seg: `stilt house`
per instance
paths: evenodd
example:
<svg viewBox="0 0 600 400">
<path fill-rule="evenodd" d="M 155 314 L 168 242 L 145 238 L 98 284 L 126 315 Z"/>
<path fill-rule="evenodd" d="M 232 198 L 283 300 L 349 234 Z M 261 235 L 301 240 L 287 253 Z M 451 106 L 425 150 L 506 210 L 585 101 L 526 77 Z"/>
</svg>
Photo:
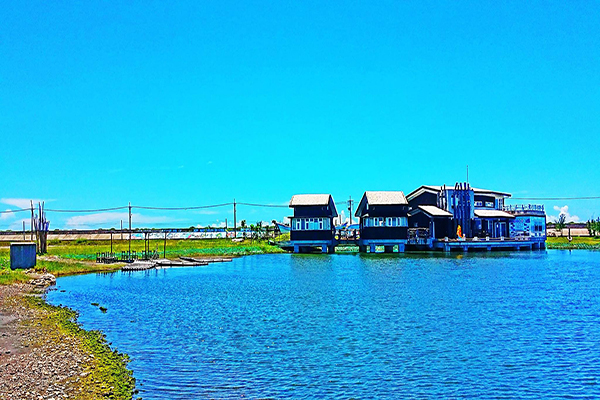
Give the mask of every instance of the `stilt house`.
<svg viewBox="0 0 600 400">
<path fill-rule="evenodd" d="M 294 209 L 294 214 L 290 219 L 290 239 L 294 247 L 294 252 L 310 251 L 311 249 L 318 248 L 323 252 L 334 252 L 334 241 L 335 227 L 332 219 L 338 216 L 334 201 L 330 194 L 299 194 L 293 196 L 290 202 L 289 207 Z"/>
<path fill-rule="evenodd" d="M 384 246 L 385 252 L 392 252 L 395 245 L 398 246 L 398 251 L 403 253 L 407 239 L 408 217 L 409 205 L 403 191 L 368 191 L 363 194 L 355 215 L 360 218 L 360 232 L 359 249 L 364 252 L 368 248 L 370 252 L 375 252 L 377 246 Z"/>
</svg>

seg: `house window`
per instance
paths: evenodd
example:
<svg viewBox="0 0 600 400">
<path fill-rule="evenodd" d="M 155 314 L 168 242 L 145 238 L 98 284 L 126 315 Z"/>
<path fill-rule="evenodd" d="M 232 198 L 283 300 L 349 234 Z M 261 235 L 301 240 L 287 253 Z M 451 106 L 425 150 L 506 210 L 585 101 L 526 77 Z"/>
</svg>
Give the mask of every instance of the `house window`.
<svg viewBox="0 0 600 400">
<path fill-rule="evenodd" d="M 323 224 L 324 226 L 323 220 L 322 218 L 319 218 L 319 230 L 323 230 Z"/>
<path fill-rule="evenodd" d="M 395 226 L 396 224 L 396 218 L 388 217 L 387 216 L 385 226 L 390 227 Z"/>
<path fill-rule="evenodd" d="M 398 217 L 399 221 L 398 226 L 403 227 L 408 227 L 408 221 L 407 217 Z"/>
<path fill-rule="evenodd" d="M 486 207 L 493 208 L 494 206 L 494 202 L 486 202 L 485 205 Z"/>
<path fill-rule="evenodd" d="M 483 202 L 481 201 L 475 201 L 475 206 L 477 207 L 481 207 L 483 206 Z"/>
</svg>

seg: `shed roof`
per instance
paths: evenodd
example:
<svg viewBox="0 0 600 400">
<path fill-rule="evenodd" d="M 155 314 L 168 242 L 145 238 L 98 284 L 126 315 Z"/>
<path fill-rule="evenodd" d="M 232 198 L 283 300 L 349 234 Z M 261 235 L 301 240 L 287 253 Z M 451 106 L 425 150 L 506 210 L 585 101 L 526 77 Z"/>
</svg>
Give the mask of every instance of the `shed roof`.
<svg viewBox="0 0 600 400">
<path fill-rule="evenodd" d="M 429 205 L 419 205 L 417 209 L 421 210 L 421 211 L 430 216 L 435 217 L 453 217 L 453 214 L 447 211 L 435 206 Z"/>
<path fill-rule="evenodd" d="M 296 194 L 298 195 L 293 195 L 290 202 L 289 207 L 304 206 L 315 206 L 328 205 L 330 201 L 331 195 L 329 194 Z"/>
<path fill-rule="evenodd" d="M 473 214 L 477 217 L 482 218 L 514 218 L 514 215 L 511 214 L 504 211 L 493 209 L 475 209 Z"/>
</svg>

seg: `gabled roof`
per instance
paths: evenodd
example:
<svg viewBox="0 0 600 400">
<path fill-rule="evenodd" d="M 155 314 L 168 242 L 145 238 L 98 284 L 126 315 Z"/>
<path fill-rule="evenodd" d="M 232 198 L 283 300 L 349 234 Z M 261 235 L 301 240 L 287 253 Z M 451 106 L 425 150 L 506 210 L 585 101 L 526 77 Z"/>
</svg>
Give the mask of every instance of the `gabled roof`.
<svg viewBox="0 0 600 400">
<path fill-rule="evenodd" d="M 474 212 L 475 217 L 484 218 L 514 218 L 514 215 L 511 214 L 500 210 L 492 209 L 475 209 Z"/>
<path fill-rule="evenodd" d="M 366 191 L 363 195 L 356 212 L 354 216 L 358 216 L 362 215 L 362 211 L 367 204 L 372 205 L 409 205 L 404 194 L 402 191 Z"/>
<path fill-rule="evenodd" d="M 429 193 L 438 194 L 441 190 L 442 186 L 426 185 L 422 185 L 408 194 L 407 199 L 410 200 L 425 192 Z"/>
<path fill-rule="evenodd" d="M 410 211 L 409 214 L 410 216 L 414 215 L 419 212 L 422 212 L 431 217 L 453 217 L 453 214 L 447 211 L 432 205 L 420 205 L 415 209 Z"/>
<path fill-rule="evenodd" d="M 332 196 L 328 194 L 299 194 L 297 195 L 293 195 L 290 202 L 289 207 L 302 206 L 313 206 L 328 205 Z"/>
<path fill-rule="evenodd" d="M 402 191 L 366 191 L 364 195 L 367 199 L 367 202 L 371 205 L 407 205 L 408 203 Z"/>
</svg>

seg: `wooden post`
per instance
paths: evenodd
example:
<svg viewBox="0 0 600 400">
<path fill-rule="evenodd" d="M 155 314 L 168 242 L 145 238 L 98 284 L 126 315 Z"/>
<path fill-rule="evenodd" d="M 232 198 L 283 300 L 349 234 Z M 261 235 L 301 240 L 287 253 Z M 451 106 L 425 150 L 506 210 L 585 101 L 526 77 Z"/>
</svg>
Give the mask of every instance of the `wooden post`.
<svg viewBox="0 0 600 400">
<path fill-rule="evenodd" d="M 167 259 L 166 258 L 166 246 L 167 234 L 168 233 L 164 232 L 164 243 L 163 254 L 163 258 Z"/>
<path fill-rule="evenodd" d="M 113 250 L 113 234 L 111 231 L 110 241 L 111 239 L 111 249 L 110 251 L 112 254 Z"/>
<path fill-rule="evenodd" d="M 31 216 L 30 227 L 31 233 L 30 240 L 33 241 L 34 220 L 34 210 L 32 201 L 30 201 L 31 209 Z"/>
</svg>

